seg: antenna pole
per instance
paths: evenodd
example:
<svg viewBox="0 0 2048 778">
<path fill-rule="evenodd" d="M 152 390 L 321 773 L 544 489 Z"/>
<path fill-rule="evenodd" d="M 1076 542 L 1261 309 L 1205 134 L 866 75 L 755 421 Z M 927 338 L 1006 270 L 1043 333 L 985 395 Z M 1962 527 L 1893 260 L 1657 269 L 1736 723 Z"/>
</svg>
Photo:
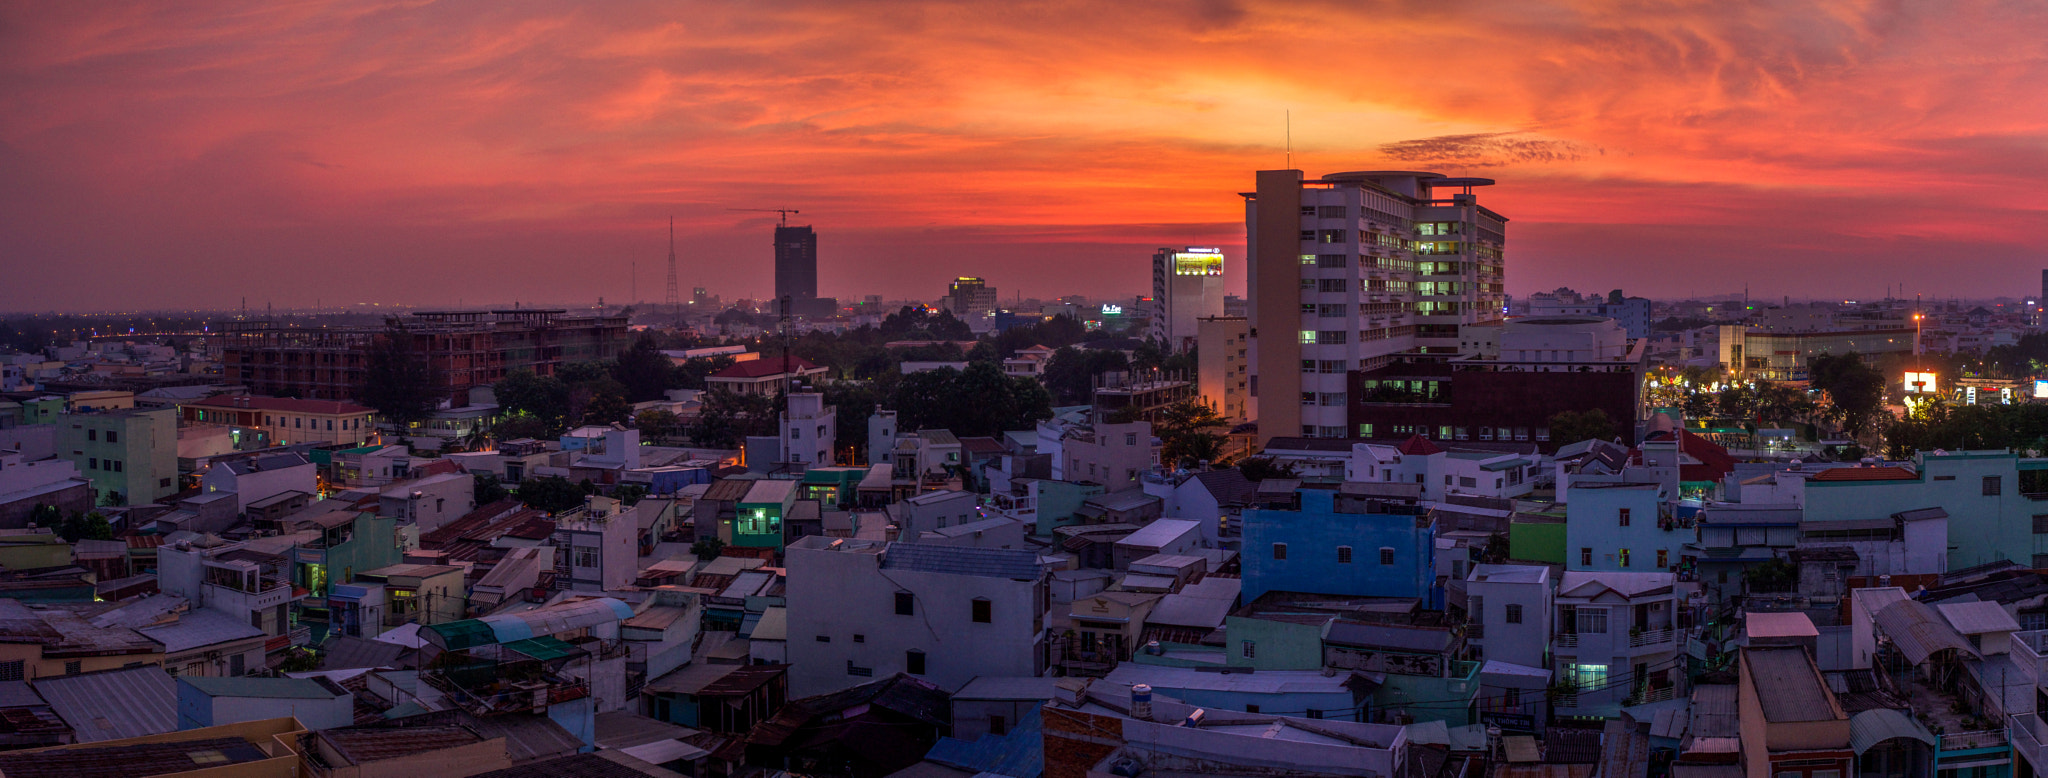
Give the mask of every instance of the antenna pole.
<svg viewBox="0 0 2048 778">
<path fill-rule="evenodd" d="M 1293 169 L 1292 158 L 1291 131 L 1291 108 L 1285 112 L 1286 163 L 1286 169 Z"/>
<path fill-rule="evenodd" d="M 677 274 L 677 261 L 675 247 L 673 216 L 670 217 L 670 241 L 666 282 L 666 297 L 665 302 L 672 312 L 680 321 L 681 309 L 681 304 Z"/>
</svg>

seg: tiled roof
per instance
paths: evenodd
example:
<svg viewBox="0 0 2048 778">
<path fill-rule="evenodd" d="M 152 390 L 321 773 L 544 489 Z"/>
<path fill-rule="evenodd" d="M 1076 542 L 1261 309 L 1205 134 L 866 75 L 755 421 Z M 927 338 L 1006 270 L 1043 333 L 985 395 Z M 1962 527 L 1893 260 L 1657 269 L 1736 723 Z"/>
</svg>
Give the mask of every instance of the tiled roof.
<svg viewBox="0 0 2048 778">
<path fill-rule="evenodd" d="M 748 379 L 769 377 L 795 371 L 819 370 L 818 366 L 800 357 L 777 357 L 775 358 L 764 358 L 737 363 L 710 376 L 712 378 L 744 378 Z"/>
<path fill-rule="evenodd" d="M 1442 448 L 1435 445 L 1426 437 L 1416 434 L 1401 443 L 1398 449 L 1403 455 L 1418 456 L 1426 456 L 1444 452 Z"/>
</svg>

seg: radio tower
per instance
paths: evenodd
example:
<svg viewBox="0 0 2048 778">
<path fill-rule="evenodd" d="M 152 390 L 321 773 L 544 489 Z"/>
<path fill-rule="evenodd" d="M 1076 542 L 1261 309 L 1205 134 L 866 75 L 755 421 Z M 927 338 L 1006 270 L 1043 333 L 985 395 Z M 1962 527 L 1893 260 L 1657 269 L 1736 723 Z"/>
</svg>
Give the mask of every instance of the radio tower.
<svg viewBox="0 0 2048 778">
<path fill-rule="evenodd" d="M 668 259 L 666 286 L 666 303 L 671 309 L 673 313 L 679 315 L 681 303 L 678 284 L 676 258 L 674 243 L 673 217 L 671 217 L 670 230 L 670 248 Z"/>
</svg>

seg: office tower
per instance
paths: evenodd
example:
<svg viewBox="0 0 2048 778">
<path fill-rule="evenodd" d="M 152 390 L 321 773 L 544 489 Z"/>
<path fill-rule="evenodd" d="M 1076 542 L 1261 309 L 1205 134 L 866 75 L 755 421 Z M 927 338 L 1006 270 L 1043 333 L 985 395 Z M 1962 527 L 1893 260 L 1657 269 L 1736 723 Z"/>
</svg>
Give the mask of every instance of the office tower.
<svg viewBox="0 0 2048 778">
<path fill-rule="evenodd" d="M 802 313 L 813 307 L 811 301 L 817 298 L 817 245 L 816 234 L 811 226 L 778 226 L 775 231 L 775 296 L 777 300 L 790 298 L 793 312 Z"/>
<path fill-rule="evenodd" d="M 959 277 L 950 283 L 948 293 L 942 302 L 942 307 L 952 312 L 955 317 L 977 331 L 985 330 L 995 315 L 997 306 L 997 289 L 987 285 L 984 279 L 976 277 Z"/>
<path fill-rule="evenodd" d="M 1153 299 L 1148 335 L 1173 351 L 1184 351 L 1195 345 L 1198 336 L 1197 321 L 1203 318 L 1221 316 L 1224 312 L 1223 276 L 1224 258 L 1220 249 L 1188 247 L 1180 250 L 1160 248 L 1153 257 Z"/>
<path fill-rule="evenodd" d="M 1347 424 L 1351 372 L 1383 366 L 1397 358 L 1445 361 L 1458 355 L 1462 328 L 1498 325 L 1504 317 L 1503 250 L 1506 218 L 1478 205 L 1471 189 L 1494 181 L 1414 172 L 1350 172 L 1308 181 L 1299 170 L 1269 170 L 1256 173 L 1256 191 L 1246 199 L 1254 396 L 1262 443 L 1278 436 L 1347 437 L 1357 434 Z"/>
</svg>

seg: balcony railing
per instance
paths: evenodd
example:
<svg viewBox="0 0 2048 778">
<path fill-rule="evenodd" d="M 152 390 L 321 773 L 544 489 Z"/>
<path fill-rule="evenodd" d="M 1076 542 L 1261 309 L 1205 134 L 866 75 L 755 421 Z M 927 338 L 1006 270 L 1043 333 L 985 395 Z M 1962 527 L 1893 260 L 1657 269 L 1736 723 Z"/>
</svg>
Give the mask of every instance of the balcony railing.
<svg viewBox="0 0 2048 778">
<path fill-rule="evenodd" d="M 1579 645 L 1579 637 L 1577 633 L 1564 633 L 1556 636 L 1554 642 L 1556 648 L 1577 648 Z"/>
<path fill-rule="evenodd" d="M 1675 634 L 1672 629 L 1664 628 L 1665 629 L 1647 630 L 1631 633 L 1629 643 L 1630 647 L 1645 647 L 1674 642 Z"/>
<path fill-rule="evenodd" d="M 2048 728 L 2037 714 L 2019 714 L 2008 717 L 2008 737 L 2013 749 L 2032 766 L 2034 774 L 2040 774 L 2048 765 L 2048 747 L 2044 747 L 2044 742 L 2048 742 Z"/>
<path fill-rule="evenodd" d="M 1625 699 L 1623 706 L 1633 706 L 1656 702 L 1667 701 L 1675 698 L 1676 686 L 1667 686 L 1660 688 L 1638 690 Z"/>
<path fill-rule="evenodd" d="M 2007 732 L 2003 730 L 1984 730 L 1940 735 L 1939 751 L 1948 752 L 1997 747 L 2007 743 Z"/>
</svg>

